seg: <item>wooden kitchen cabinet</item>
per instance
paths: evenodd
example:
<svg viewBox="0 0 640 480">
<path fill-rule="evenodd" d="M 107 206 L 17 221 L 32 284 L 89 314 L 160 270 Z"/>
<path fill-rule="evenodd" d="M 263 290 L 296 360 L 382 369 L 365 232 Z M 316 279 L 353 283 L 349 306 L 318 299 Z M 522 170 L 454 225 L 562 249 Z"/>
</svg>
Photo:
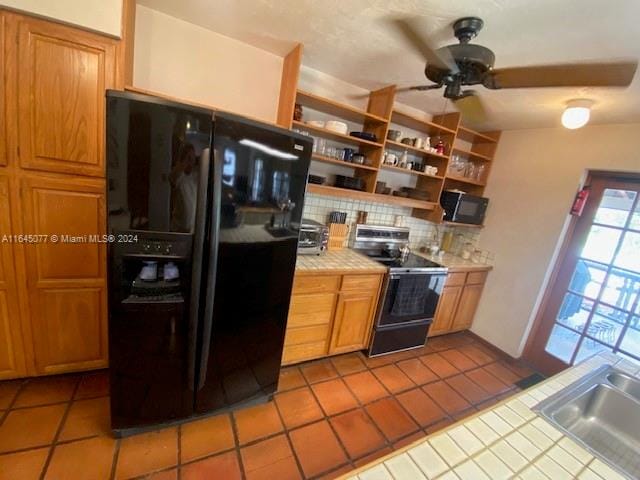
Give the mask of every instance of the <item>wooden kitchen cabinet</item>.
<svg viewBox="0 0 640 480">
<path fill-rule="evenodd" d="M 5 67 L 5 51 L 6 37 L 5 33 L 6 15 L 0 10 L 0 166 L 7 166 L 6 141 L 6 123 L 5 98 L 6 94 Z"/>
<path fill-rule="evenodd" d="M 471 327 L 482 293 L 488 272 L 484 271 L 475 271 L 465 272 L 458 271 L 449 273 L 438 304 L 433 323 L 429 330 L 429 337 L 465 330 Z"/>
<path fill-rule="evenodd" d="M 60 240 L 54 242 L 24 244 L 26 263 L 26 274 L 35 369 L 38 375 L 107 367 L 106 252 L 105 244 L 93 242 L 75 243 Z M 36 235 L 58 235 L 62 233 L 79 238 L 95 234 L 105 234 L 105 200 L 103 180 L 84 178 L 56 178 L 34 175 L 22 180 L 22 201 L 21 210 L 25 230 Z"/>
<path fill-rule="evenodd" d="M 304 274 L 295 276 L 282 359 L 282 364 L 291 364 L 335 354 L 361 350 L 368 346 L 382 278 L 382 274 L 355 274 L 341 275 Z"/>
<path fill-rule="evenodd" d="M 17 44 L 9 50 L 7 61 L 17 72 L 14 81 L 7 81 L 7 98 L 14 98 L 17 103 L 16 117 L 7 124 L 16 131 L 20 166 L 27 169 L 101 177 L 105 176 L 104 160 L 105 154 L 105 90 L 115 86 L 116 41 L 102 36 L 46 21 L 18 15 L 11 15 L 10 29 L 17 39 Z"/>
</svg>

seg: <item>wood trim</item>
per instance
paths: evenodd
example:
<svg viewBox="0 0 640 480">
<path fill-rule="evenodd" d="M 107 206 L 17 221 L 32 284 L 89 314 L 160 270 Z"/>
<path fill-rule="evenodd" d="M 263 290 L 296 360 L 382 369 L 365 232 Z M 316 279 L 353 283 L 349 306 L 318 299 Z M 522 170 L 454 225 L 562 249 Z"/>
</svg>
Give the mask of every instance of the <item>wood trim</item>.
<svg viewBox="0 0 640 480">
<path fill-rule="evenodd" d="M 135 0 L 122 0 L 121 39 L 117 47 L 116 56 L 117 56 L 116 69 L 116 88 L 122 90 L 127 85 L 133 85 L 134 54 L 135 32 L 136 4 Z"/>
<path fill-rule="evenodd" d="M 5 56 L 6 30 L 6 17 L 3 11 L 0 10 L 0 136 L 3 138 L 0 138 L 0 166 L 5 166 L 8 164 L 7 151 L 6 111 L 5 104 L 6 89 L 5 70 Z"/>
<path fill-rule="evenodd" d="M 303 45 L 299 42 L 284 58 L 282 72 L 276 124 L 280 126 L 289 129 L 291 128 L 295 106 L 299 75 L 303 52 Z"/>
</svg>

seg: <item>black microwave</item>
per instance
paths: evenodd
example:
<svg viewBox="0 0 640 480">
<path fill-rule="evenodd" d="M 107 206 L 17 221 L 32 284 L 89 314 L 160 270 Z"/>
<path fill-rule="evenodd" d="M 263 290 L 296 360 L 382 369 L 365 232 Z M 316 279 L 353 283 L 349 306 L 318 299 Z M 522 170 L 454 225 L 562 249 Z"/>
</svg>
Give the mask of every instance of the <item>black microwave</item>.
<svg viewBox="0 0 640 480">
<path fill-rule="evenodd" d="M 444 220 L 453 222 L 480 225 L 484 222 L 485 215 L 489 200 L 486 198 L 472 195 L 457 191 L 446 190 L 441 193 L 440 203 L 444 211 Z"/>
</svg>

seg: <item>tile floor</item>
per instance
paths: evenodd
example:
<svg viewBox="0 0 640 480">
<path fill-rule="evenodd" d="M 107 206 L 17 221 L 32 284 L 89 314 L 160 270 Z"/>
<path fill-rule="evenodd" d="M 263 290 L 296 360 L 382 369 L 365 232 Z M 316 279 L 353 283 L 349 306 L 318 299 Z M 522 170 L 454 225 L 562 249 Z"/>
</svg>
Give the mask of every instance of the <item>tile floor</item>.
<svg viewBox="0 0 640 480">
<path fill-rule="evenodd" d="M 267 479 L 333 478 L 488 406 L 517 391 L 514 382 L 532 373 L 527 367 L 509 359 L 466 334 L 455 334 L 431 339 L 424 348 L 371 359 L 359 354 L 348 354 L 283 369 L 276 401 L 227 414 L 214 416 L 154 432 L 115 441 L 109 434 L 108 380 L 105 372 L 17 381 L 0 382 L 0 479 L 51 479 L 58 480 L 147 478 L 156 480 L 237 479 Z"/>
</svg>

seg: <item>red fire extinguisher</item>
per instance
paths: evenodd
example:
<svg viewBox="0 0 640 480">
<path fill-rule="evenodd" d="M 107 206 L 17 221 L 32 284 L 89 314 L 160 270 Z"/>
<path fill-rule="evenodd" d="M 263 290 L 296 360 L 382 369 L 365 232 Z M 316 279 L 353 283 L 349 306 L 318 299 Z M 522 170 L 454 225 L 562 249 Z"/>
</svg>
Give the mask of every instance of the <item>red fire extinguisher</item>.
<svg viewBox="0 0 640 480">
<path fill-rule="evenodd" d="M 579 190 L 576 195 L 569 214 L 576 216 L 581 216 L 586 203 L 590 192 L 590 186 L 586 186 Z"/>
</svg>

